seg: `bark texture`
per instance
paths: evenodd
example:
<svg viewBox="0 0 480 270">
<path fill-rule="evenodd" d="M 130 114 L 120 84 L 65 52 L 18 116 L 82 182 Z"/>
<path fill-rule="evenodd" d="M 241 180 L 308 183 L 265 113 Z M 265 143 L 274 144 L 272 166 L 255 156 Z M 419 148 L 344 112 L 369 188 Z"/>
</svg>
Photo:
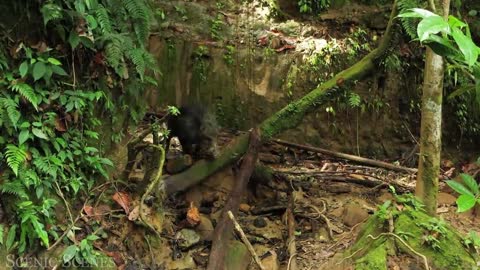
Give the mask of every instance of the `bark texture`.
<svg viewBox="0 0 480 270">
<path fill-rule="evenodd" d="M 444 64 L 444 58 L 434 53 L 431 49 L 427 47 L 425 64 L 423 88 L 420 148 L 420 154 L 416 187 L 416 196 L 425 204 L 427 213 L 433 216 L 436 216 L 438 187 L 438 178 L 440 171 L 441 145 L 442 104 L 443 94 Z M 431 1 L 430 8 L 433 12 L 437 10 L 446 18 L 448 15 L 449 0 L 438 1 Z"/>
</svg>

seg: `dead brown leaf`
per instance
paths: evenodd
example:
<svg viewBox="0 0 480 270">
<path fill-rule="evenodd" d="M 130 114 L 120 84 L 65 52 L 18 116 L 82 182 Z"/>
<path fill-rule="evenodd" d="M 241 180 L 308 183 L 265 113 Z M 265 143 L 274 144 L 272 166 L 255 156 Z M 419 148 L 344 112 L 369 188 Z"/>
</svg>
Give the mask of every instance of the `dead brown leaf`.
<svg viewBox="0 0 480 270">
<path fill-rule="evenodd" d="M 113 200 L 119 204 L 125 211 L 128 215 L 130 212 L 130 207 L 129 209 L 130 201 L 129 195 L 123 192 L 116 192 L 113 196 Z"/>
<path fill-rule="evenodd" d="M 200 222 L 200 217 L 198 208 L 196 208 L 192 201 L 190 204 L 190 206 L 187 212 L 187 220 L 189 224 L 189 225 L 194 226 L 198 225 Z"/>
<path fill-rule="evenodd" d="M 55 129 L 58 131 L 62 132 L 66 132 L 66 126 L 64 121 L 57 116 L 55 120 Z"/>
</svg>

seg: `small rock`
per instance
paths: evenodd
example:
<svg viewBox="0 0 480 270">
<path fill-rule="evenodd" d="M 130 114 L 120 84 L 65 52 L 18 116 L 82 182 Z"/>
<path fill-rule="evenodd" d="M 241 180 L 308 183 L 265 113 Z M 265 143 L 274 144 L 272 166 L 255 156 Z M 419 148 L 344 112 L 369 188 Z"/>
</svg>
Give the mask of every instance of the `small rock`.
<svg viewBox="0 0 480 270">
<path fill-rule="evenodd" d="M 264 217 L 258 217 L 253 221 L 253 225 L 258 228 L 263 228 L 267 226 L 267 223 Z"/>
<path fill-rule="evenodd" d="M 343 223 L 348 226 L 351 227 L 361 222 L 362 222 L 369 216 L 367 210 L 362 207 L 358 203 L 352 202 L 347 205 L 344 212 L 343 219 Z"/>
<path fill-rule="evenodd" d="M 201 240 L 211 240 L 211 239 L 214 229 L 212 222 L 211 223 L 210 219 L 203 215 L 200 215 L 200 221 L 199 225 L 195 228 L 196 232 L 200 235 Z"/>
<path fill-rule="evenodd" d="M 178 241 L 178 245 L 181 249 L 186 250 L 200 241 L 200 235 L 198 234 L 194 231 L 190 229 L 182 229 L 175 235 L 175 239 Z"/>
<path fill-rule="evenodd" d="M 450 194 L 442 192 L 441 191 L 438 195 L 438 199 L 437 197 L 438 203 L 440 205 L 454 205 L 456 202 L 456 197 Z"/>
<path fill-rule="evenodd" d="M 251 207 L 250 205 L 242 203 L 242 204 L 239 205 L 239 209 L 241 212 L 248 213 L 250 211 Z"/>
</svg>

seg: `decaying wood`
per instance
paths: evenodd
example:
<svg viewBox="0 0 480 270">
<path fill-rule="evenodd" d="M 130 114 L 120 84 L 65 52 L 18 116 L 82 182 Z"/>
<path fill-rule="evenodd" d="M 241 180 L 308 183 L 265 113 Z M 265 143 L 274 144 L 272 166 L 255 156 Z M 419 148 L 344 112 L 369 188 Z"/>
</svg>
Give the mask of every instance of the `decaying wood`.
<svg viewBox="0 0 480 270">
<path fill-rule="evenodd" d="M 316 147 L 288 142 L 283 140 L 275 139 L 274 142 L 287 146 L 294 147 L 310 151 L 329 155 L 340 158 L 345 159 L 364 164 L 372 166 L 379 167 L 402 172 L 413 173 L 417 171 L 417 169 L 399 166 L 389 163 L 371 159 L 349 154 L 338 152 Z"/>
<path fill-rule="evenodd" d="M 212 238 L 212 247 L 209 258 L 207 270 L 211 270 L 224 269 L 224 260 L 227 248 L 227 246 L 232 234 L 232 223 L 229 218 L 227 213 L 230 211 L 235 215 L 237 215 L 240 201 L 246 189 L 249 180 L 255 167 L 258 156 L 258 150 L 261 143 L 259 129 L 253 129 L 250 134 L 249 144 L 247 152 L 244 157 L 234 186 L 224 207 L 222 213 L 220 220 L 214 231 L 214 234 Z"/>
<path fill-rule="evenodd" d="M 264 270 L 266 269 L 262 264 L 259 258 L 250 242 L 247 238 L 241 227 L 236 220 L 232 212 L 228 210 L 228 215 L 230 219 L 233 223 L 235 229 L 239 235 L 242 241 L 247 247 L 252 256 L 259 267 L 260 269 Z"/>
<path fill-rule="evenodd" d="M 287 210 L 286 209 L 286 214 L 288 231 L 287 250 L 289 254 L 289 259 L 288 263 L 287 270 L 296 270 L 298 269 L 296 259 L 297 254 L 296 251 L 295 230 L 296 224 L 294 216 L 294 204 L 295 200 L 294 196 L 295 192 L 292 192 Z"/>
<path fill-rule="evenodd" d="M 127 162 L 123 171 L 122 175 L 122 179 L 124 180 L 128 180 L 128 178 L 136 162 L 138 153 L 142 150 L 148 146 L 148 144 L 144 143 L 142 143 L 144 138 L 149 134 L 152 132 L 151 126 L 145 130 L 137 137 L 128 142 L 127 147 Z"/>
</svg>

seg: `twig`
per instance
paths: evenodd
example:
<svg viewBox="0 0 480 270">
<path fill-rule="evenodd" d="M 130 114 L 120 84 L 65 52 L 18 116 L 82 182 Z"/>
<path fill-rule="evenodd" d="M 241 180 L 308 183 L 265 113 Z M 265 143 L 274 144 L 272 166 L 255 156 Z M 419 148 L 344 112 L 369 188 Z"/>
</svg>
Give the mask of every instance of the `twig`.
<svg viewBox="0 0 480 270">
<path fill-rule="evenodd" d="M 79 212 L 78 216 L 76 218 L 72 223 L 57 240 L 56 242 L 46 249 L 49 251 L 51 250 L 60 243 L 67 234 L 74 226 L 77 221 L 81 218 L 83 217 L 82 212 L 84 211 L 84 207 L 85 207 L 88 201 L 89 200 L 86 200 L 83 205 Z"/>
<path fill-rule="evenodd" d="M 287 270 L 297 270 L 297 263 L 295 258 L 296 254 L 295 231 L 295 226 L 294 210 L 295 196 L 295 192 L 292 192 L 291 196 L 290 197 L 289 205 L 286 211 L 287 225 L 288 229 L 288 233 L 287 250 L 290 256 Z"/>
<path fill-rule="evenodd" d="M 240 236 L 243 242 L 247 247 L 255 261 L 261 270 L 266 270 L 266 269 L 262 264 L 252 245 L 251 244 L 244 233 L 241 227 L 236 220 L 232 212 L 228 211 L 227 213 L 233 224 L 235 229 Z"/>
<path fill-rule="evenodd" d="M 67 210 L 67 212 L 69 216 L 71 224 L 74 224 L 73 216 L 71 212 L 70 208 L 67 201 L 66 200 L 63 194 L 57 181 L 55 181 L 55 183 L 57 190 L 58 195 L 61 197 L 64 202 L 65 206 Z"/>
</svg>

